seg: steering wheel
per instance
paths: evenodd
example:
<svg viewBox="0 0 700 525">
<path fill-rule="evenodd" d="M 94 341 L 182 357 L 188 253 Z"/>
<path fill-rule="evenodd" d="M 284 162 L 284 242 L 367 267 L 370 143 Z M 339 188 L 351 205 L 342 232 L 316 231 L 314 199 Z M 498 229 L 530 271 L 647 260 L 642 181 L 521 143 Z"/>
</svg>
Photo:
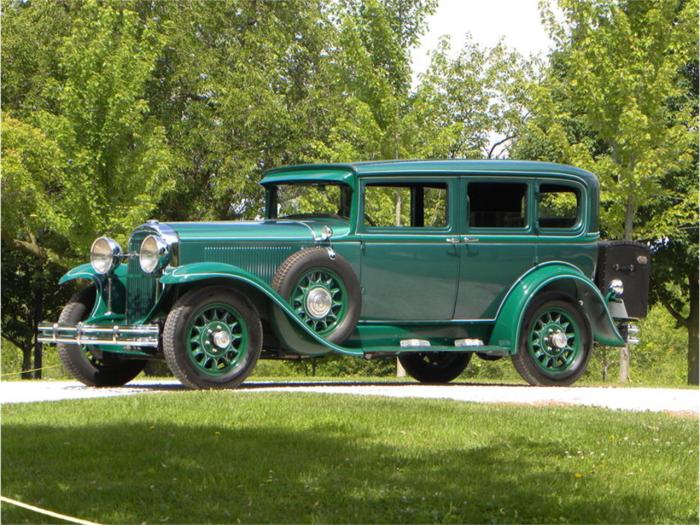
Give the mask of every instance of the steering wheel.
<svg viewBox="0 0 700 525">
<path fill-rule="evenodd" d="M 364 213 L 364 217 L 365 221 L 371 226 L 376 228 L 376 224 L 374 220 L 366 213 Z"/>
</svg>

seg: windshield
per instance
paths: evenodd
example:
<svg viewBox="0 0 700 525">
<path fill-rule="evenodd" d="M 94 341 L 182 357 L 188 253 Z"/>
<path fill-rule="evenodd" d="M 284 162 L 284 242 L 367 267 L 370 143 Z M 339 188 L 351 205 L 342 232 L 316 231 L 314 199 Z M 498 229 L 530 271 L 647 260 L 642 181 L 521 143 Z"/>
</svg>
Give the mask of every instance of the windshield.
<svg viewBox="0 0 700 525">
<path fill-rule="evenodd" d="M 330 217 L 348 220 L 350 213 L 351 192 L 350 187 L 344 184 L 310 182 L 312 183 L 280 184 L 268 186 L 268 218 L 297 219 L 324 217 Z"/>
</svg>

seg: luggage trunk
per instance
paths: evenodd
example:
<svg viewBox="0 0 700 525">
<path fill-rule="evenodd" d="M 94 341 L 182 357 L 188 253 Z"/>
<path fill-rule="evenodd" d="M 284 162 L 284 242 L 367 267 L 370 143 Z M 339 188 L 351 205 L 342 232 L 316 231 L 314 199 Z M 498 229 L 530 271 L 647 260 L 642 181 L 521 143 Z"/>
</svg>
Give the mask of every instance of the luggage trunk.
<svg viewBox="0 0 700 525">
<path fill-rule="evenodd" d="M 646 317 L 648 308 L 648 295 L 651 265 L 649 248 L 645 245 L 634 241 L 600 241 L 596 279 L 596 284 L 604 295 L 607 291 L 609 283 L 615 279 L 620 279 L 624 286 L 623 300 L 629 317 L 638 319 Z"/>
</svg>

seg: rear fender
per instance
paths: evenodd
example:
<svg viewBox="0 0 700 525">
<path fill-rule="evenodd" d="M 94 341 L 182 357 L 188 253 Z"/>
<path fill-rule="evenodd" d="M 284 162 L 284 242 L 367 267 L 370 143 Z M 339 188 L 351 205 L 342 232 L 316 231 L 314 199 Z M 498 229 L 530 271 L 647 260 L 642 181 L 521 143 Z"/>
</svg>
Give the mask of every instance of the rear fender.
<svg viewBox="0 0 700 525">
<path fill-rule="evenodd" d="M 604 297 L 592 281 L 576 267 L 564 262 L 547 262 L 535 267 L 521 277 L 511 289 L 500 309 L 488 344 L 509 347 L 512 355 L 517 352 L 518 341 L 526 310 L 531 302 L 538 294 L 548 291 L 557 291 L 573 297 L 582 308 L 590 327 L 594 340 L 601 344 L 611 346 L 623 346 L 625 342 L 616 327 Z"/>
<path fill-rule="evenodd" d="M 310 329 L 294 312 L 286 300 L 277 293 L 269 284 L 253 274 L 239 267 L 223 263 L 213 263 L 208 262 L 189 264 L 166 270 L 160 281 L 165 285 L 176 286 L 191 283 L 214 280 L 242 284 L 250 287 L 263 295 L 270 302 L 274 328 L 281 342 L 287 347 L 297 353 L 307 355 L 320 355 L 332 352 L 348 355 L 362 355 L 362 350 L 343 347 L 328 341 Z"/>
</svg>

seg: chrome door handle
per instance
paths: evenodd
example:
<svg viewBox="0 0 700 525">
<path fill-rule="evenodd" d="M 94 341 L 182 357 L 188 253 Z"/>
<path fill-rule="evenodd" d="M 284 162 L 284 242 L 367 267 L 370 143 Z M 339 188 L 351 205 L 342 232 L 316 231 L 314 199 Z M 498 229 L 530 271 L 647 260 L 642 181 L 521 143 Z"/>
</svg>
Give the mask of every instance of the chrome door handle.
<svg viewBox="0 0 700 525">
<path fill-rule="evenodd" d="M 446 240 L 446 242 L 453 244 L 461 243 L 459 237 L 447 237 Z"/>
<path fill-rule="evenodd" d="M 479 242 L 479 239 L 474 237 L 465 236 L 462 238 L 462 242 L 469 243 L 474 243 Z"/>
</svg>

